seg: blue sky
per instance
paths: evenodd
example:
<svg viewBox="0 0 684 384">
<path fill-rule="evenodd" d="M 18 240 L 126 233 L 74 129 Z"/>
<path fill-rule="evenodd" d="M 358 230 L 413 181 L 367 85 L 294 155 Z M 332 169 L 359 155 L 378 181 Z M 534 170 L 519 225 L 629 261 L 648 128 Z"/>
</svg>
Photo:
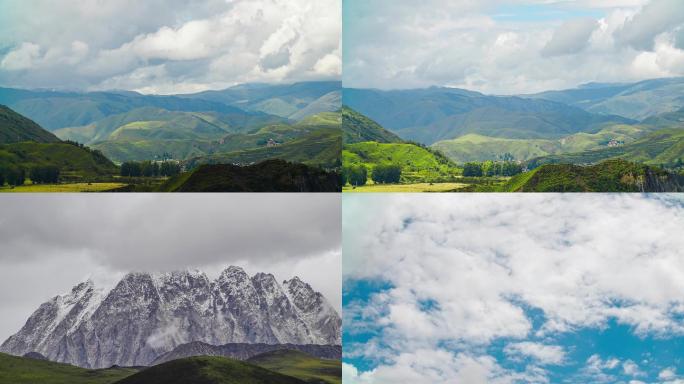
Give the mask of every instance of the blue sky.
<svg viewBox="0 0 684 384">
<path fill-rule="evenodd" d="M 516 198 L 490 195 L 422 195 L 409 198 L 395 195 L 344 195 L 343 225 L 345 266 L 343 288 L 345 383 L 380 384 L 408 380 L 413 383 L 670 383 L 684 383 L 684 257 L 684 239 L 679 235 L 684 222 L 681 196 L 609 195 L 592 194 L 567 196 L 524 195 Z M 365 230 L 352 230 L 362 223 Z"/>
<path fill-rule="evenodd" d="M 623 82 L 684 75 L 684 8 L 679 0 L 484 0 L 477 1 L 425 0 L 418 2 L 407 0 L 343 0 L 343 82 L 346 87 L 392 89 L 420 88 L 431 86 L 445 86 L 465 88 L 492 94 L 519 94 L 574 87 L 587 82 Z"/>
</svg>

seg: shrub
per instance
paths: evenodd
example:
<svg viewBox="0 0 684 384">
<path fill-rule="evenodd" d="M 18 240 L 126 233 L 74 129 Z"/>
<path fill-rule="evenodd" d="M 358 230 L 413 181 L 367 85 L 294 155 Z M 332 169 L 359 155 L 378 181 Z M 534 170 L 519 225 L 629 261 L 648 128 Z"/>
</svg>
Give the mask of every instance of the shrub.
<svg viewBox="0 0 684 384">
<path fill-rule="evenodd" d="M 383 184 L 386 183 L 399 183 L 401 176 L 401 167 L 397 165 L 378 165 L 373 168 L 372 177 L 374 182 Z"/>
</svg>

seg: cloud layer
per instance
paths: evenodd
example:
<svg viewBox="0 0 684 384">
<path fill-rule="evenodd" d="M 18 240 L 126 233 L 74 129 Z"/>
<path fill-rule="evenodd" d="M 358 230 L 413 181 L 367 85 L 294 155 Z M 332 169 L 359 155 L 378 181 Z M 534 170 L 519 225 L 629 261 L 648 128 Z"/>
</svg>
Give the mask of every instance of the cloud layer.
<svg viewBox="0 0 684 384">
<path fill-rule="evenodd" d="M 601 362 L 609 356 L 590 356 L 591 348 L 580 352 L 577 333 L 623 326 L 634 340 L 680 338 L 684 337 L 684 257 L 684 238 L 679 235 L 684 224 L 684 211 L 681 199 L 675 196 L 651 197 L 628 195 L 475 195 L 345 196 L 343 217 L 345 290 L 353 290 L 358 281 L 379 283 L 381 288 L 348 295 L 344 310 L 346 331 L 345 351 L 351 383 L 388 383 L 400 377 L 410 377 L 413 383 L 441 383 L 455 382 L 483 383 L 546 382 L 553 366 L 582 365 L 583 382 L 619 381 L 609 372 L 639 379 L 643 362 L 616 358 L 614 364 Z M 568 361 L 571 353 L 575 357 L 585 355 L 582 362 Z M 354 363 L 364 366 L 363 373 Z"/>
<path fill-rule="evenodd" d="M 635 81 L 650 78 L 684 75 L 684 8 L 679 0 L 617 0 L 595 1 L 570 0 L 566 1 L 527 0 L 513 1 L 466 1 L 430 0 L 421 2 L 380 0 L 371 2 L 351 0 L 344 2 L 344 86 L 349 87 L 393 89 L 423 87 L 436 85 L 461 87 L 497 94 L 531 93 L 551 89 L 569 88 L 592 81 L 605 82 Z"/>
<path fill-rule="evenodd" d="M 340 196 L 308 194 L 220 194 L 172 196 L 152 195 L 73 195 L 47 196 L 28 195 L 0 198 L 0 245 L 0 304 L 4 310 L 0 324 L 0 340 L 18 330 L 33 310 L 49 298 L 68 291 L 79 282 L 92 277 L 97 283 L 110 284 L 129 271 L 163 272 L 198 268 L 213 278 L 228 265 L 241 265 L 251 274 L 258 272 L 272 273 L 280 280 L 298 276 L 321 292 L 339 309 L 341 298 L 341 275 Z"/>
<path fill-rule="evenodd" d="M 243 82 L 288 82 L 308 80 L 337 79 L 341 74 L 340 44 L 341 24 L 340 0 L 174 0 L 170 1 L 152 0 L 144 2 L 125 0 L 104 4 L 71 0 L 49 2 L 29 1 L 0 3 L 0 85 L 19 87 L 103 89 L 124 89 L 152 93 L 182 93 L 221 88 Z"/>
</svg>

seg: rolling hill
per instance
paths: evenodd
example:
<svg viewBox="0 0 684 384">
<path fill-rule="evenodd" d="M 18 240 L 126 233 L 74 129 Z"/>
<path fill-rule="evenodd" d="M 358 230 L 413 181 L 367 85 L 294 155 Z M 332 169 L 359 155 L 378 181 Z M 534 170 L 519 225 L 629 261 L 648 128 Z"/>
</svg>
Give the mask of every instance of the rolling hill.
<svg viewBox="0 0 684 384">
<path fill-rule="evenodd" d="M 280 160 L 269 160 L 249 166 L 239 166 L 228 164 L 207 164 L 201 165 L 192 171 L 187 172 L 170 179 L 160 187 L 159 192 L 338 192 L 342 189 L 339 183 L 339 177 L 335 172 L 330 172 L 300 164 L 295 164 Z"/>
<path fill-rule="evenodd" d="M 430 145 L 441 140 L 452 139 L 470 133 L 493 137 L 519 139 L 557 139 L 579 132 L 596 132 L 607 125 L 630 123 L 635 121 L 618 116 L 602 115 L 588 112 L 580 108 L 553 101 L 512 96 L 490 96 L 476 92 L 452 88 L 431 87 L 426 89 L 400 90 L 385 91 L 366 89 L 344 89 L 344 104 L 376 121 L 384 127 L 404 138 Z"/>
<path fill-rule="evenodd" d="M 567 164 L 547 164 L 511 178 L 500 190 L 507 192 L 680 192 L 684 191 L 684 177 L 671 174 L 661 169 L 642 164 L 634 163 L 622 160 L 609 160 L 592 166 L 582 166 Z"/>
<path fill-rule="evenodd" d="M 547 156 L 533 159 L 529 161 L 529 166 L 534 167 L 544 164 L 557 164 L 561 163 L 572 164 L 593 164 L 608 159 L 614 159 L 618 158 L 630 161 L 654 165 L 671 164 L 676 162 L 680 159 L 684 160 L 684 129 L 674 128 L 654 131 L 631 143 L 619 146 L 579 152 Z"/>
<path fill-rule="evenodd" d="M 23 142 L 28 141 L 42 143 L 53 143 L 61 141 L 55 135 L 45 130 L 33 121 L 17 113 L 4 105 L 0 105 L 0 144 Z"/>
<path fill-rule="evenodd" d="M 277 350 L 254 356 L 246 361 L 250 363 L 270 370 L 301 379 L 307 383 L 316 384 L 341 384 L 342 380 L 341 364 L 341 360 L 325 360 L 317 358 L 302 352 L 290 350 Z"/>
<path fill-rule="evenodd" d="M 222 357 L 213 357 L 204 356 L 200 357 L 193 357 L 175 360 L 148 368 L 115 383 L 120 384 L 186 384 L 190 383 L 197 384 L 301 384 L 306 383 L 299 379 L 281 374 L 255 365 Z"/>
<path fill-rule="evenodd" d="M 637 125 L 611 125 L 595 133 L 589 133 L 581 132 L 555 140 L 539 139 L 510 139 L 491 137 L 473 134 L 468 134 L 454 139 L 440 141 L 430 146 L 440 151 L 457 163 L 472 161 L 500 160 L 504 154 L 510 155 L 516 160 L 526 161 L 536 157 L 548 156 L 553 154 L 570 153 L 603 148 L 607 148 L 615 143 L 620 145 L 633 142 L 648 133 L 651 128 L 647 126 Z"/>
<path fill-rule="evenodd" d="M 23 384 L 110 384 L 138 372 L 138 368 L 124 368 L 114 367 L 107 369 L 87 369 L 65 364 L 24 357 L 19 357 L 6 354 L 0 352 L 0 383 Z"/>
<path fill-rule="evenodd" d="M 113 174 L 117 172 L 117 167 L 100 152 L 71 142 L 63 142 L 40 126 L 8 108 L 2 107 L 0 111 L 0 137 L 10 138 L 0 145 L 0 168 L 22 169 L 26 171 L 38 166 L 54 166 L 59 167 L 62 179 L 81 179 Z M 19 142 L 11 141 L 13 136 L 23 141 Z"/>
<path fill-rule="evenodd" d="M 402 170 L 401 178 L 403 183 L 419 182 L 434 182 L 452 178 L 460 174 L 461 170 L 451 161 L 439 152 L 411 143 L 392 143 L 360 142 L 362 143 L 346 144 L 342 152 L 344 167 L 363 165 L 371 172 L 376 165 L 399 165 Z"/>
<path fill-rule="evenodd" d="M 346 106 L 342 106 L 342 121 L 343 143 L 346 144 L 371 141 L 383 143 L 395 143 L 404 142 L 401 138 L 384 128 L 374 121 Z"/>
</svg>

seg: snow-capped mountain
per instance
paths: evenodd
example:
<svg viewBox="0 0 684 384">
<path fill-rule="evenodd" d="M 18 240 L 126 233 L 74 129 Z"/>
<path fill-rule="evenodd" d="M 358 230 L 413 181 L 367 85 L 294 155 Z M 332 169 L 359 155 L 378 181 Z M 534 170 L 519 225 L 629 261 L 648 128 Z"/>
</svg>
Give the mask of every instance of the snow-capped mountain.
<svg viewBox="0 0 684 384">
<path fill-rule="evenodd" d="M 115 364 L 124 366 L 147 365 L 161 354 L 173 350 L 177 345 L 197 341 L 217 345 L 232 343 L 301 344 L 341 345 L 341 318 L 323 296 L 297 277 L 279 284 L 271 274 L 258 273 L 250 278 L 240 267 L 231 266 L 212 282 L 204 273 L 198 271 L 157 274 L 141 273 L 128 273 L 115 287 L 108 291 L 98 288 L 90 280 L 75 286 L 70 293 L 58 296 L 43 304 L 33 313 L 20 331 L 6 340 L 0 347 L 0 351 L 16 355 L 37 351 L 51 360 L 91 368 L 109 367 Z"/>
</svg>

